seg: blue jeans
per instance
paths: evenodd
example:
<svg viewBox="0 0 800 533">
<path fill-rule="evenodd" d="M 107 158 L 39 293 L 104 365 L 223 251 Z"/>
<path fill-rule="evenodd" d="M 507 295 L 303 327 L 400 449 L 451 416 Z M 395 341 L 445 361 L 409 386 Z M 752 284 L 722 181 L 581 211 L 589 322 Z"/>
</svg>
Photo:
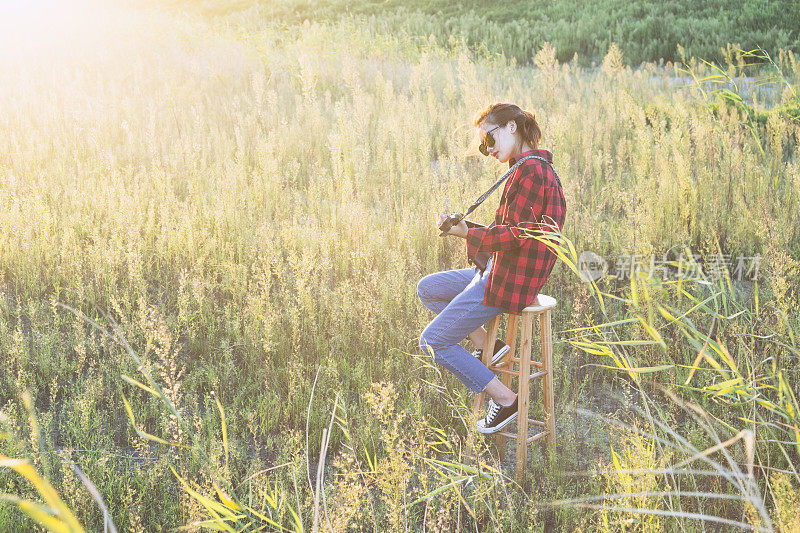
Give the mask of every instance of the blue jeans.
<svg viewBox="0 0 800 533">
<path fill-rule="evenodd" d="M 495 376 L 485 365 L 459 344 L 468 335 L 499 314 L 508 311 L 504 308 L 487 306 L 482 303 L 488 278 L 492 267 L 491 259 L 482 275 L 476 268 L 471 268 L 438 272 L 425 276 L 418 282 L 417 289 L 418 296 L 424 305 L 438 315 L 424 330 L 420 337 L 420 346 L 424 353 L 432 356 L 435 362 L 448 369 L 465 385 L 476 393 L 481 392 Z"/>
</svg>

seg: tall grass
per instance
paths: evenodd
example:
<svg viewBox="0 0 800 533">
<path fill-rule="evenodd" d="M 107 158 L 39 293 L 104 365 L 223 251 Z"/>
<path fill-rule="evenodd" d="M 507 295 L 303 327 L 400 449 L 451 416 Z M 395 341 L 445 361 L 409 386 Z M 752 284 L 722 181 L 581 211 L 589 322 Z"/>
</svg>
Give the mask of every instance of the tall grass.
<svg viewBox="0 0 800 533">
<path fill-rule="evenodd" d="M 570 343 L 588 354 L 609 360 L 599 366 L 623 372 L 638 398 L 631 421 L 621 425 L 631 432 L 621 440 L 623 454 L 611 449 L 614 475 L 608 477 L 613 494 L 590 495 L 558 502 L 601 510 L 604 529 L 616 529 L 632 522 L 645 530 L 663 530 L 666 526 L 659 517 L 672 517 L 669 528 L 686 527 L 686 522 L 695 520 L 763 531 L 775 531 L 766 496 L 785 483 L 787 474 L 800 482 L 796 466 L 800 446 L 799 405 L 791 384 L 796 383 L 798 348 L 793 325 L 773 301 L 760 311 L 758 305 L 744 305 L 727 270 L 714 280 L 701 273 L 667 282 L 645 272 L 635 272 L 621 298 L 605 291 L 592 281 L 589 287 L 607 321 L 566 331 L 579 333 Z M 552 244 L 565 264 L 578 273 L 578 257 L 570 240 L 557 233 L 548 232 L 535 238 Z M 666 383 L 691 401 L 682 400 L 659 383 Z M 779 517 L 786 502 L 772 496 Z M 611 298 L 620 305 L 614 313 L 605 302 Z M 706 470 L 692 468 L 698 461 L 712 467 Z M 660 376 L 661 380 L 643 381 L 647 375 Z M 725 501 L 737 502 L 731 508 Z"/>
<path fill-rule="evenodd" d="M 254 506 L 270 499 L 298 512 L 304 528 L 312 528 L 314 504 L 335 530 L 491 528 L 504 531 L 552 525 L 606 527 L 602 517 L 573 508 L 540 509 L 530 500 L 577 497 L 582 486 L 561 471 L 584 470 L 598 458 L 611 457 L 606 423 L 558 420 L 562 444 L 552 469 L 535 450 L 524 492 L 498 475 L 506 465 L 469 463 L 461 452 L 467 393 L 454 378 L 417 358 L 417 337 L 431 317 L 415 298 L 416 279 L 436 270 L 464 266 L 461 248 L 437 237 L 433 222 L 444 201 L 465 206 L 502 169 L 477 155 L 469 120 L 476 110 L 495 100 L 513 101 L 536 112 L 568 198 L 566 232 L 576 248 L 606 255 L 660 253 L 674 246 L 764 256 L 756 300 L 716 299 L 712 304 L 751 310 L 726 327 L 725 347 L 743 335 L 742 353 L 768 349 L 771 359 L 747 355 L 738 389 L 777 405 L 775 413 L 759 404 L 746 412 L 712 385 L 723 382 L 713 371 L 698 371 L 683 393 L 736 430 L 740 423 L 726 417 L 762 416 L 756 447 L 759 464 L 790 472 L 795 460 L 780 414 L 779 382 L 762 383 L 756 371 L 775 363 L 792 390 L 795 355 L 788 349 L 797 333 L 798 219 L 797 121 L 776 108 L 785 94 L 766 91 L 747 103 L 767 117 L 759 132 L 764 153 L 757 148 L 743 111 L 724 102 L 711 111 L 685 68 L 701 78 L 714 70 L 689 58 L 686 65 L 627 67 L 625 54 L 612 50 L 598 72 L 560 61 L 551 45 L 535 52 L 535 67 L 520 67 L 500 57 L 478 57 L 457 41 L 445 46 L 382 32 L 379 23 L 357 20 L 282 26 L 244 12 L 208 22 L 151 11 L 98 7 L 79 16 L 64 11 L 4 34 L 0 55 L 0 349 L 0 410 L 7 439 L 0 440 L 0 454 L 30 458 L 89 529 L 102 527 L 102 512 L 66 461 L 49 461 L 55 450 L 76 463 L 98 488 L 120 530 L 147 531 L 210 519 L 201 500 L 182 490 L 170 467 L 201 497 L 216 495 L 214 471 L 234 486 L 225 494 Z M 625 318 L 631 296 L 609 301 L 604 315 L 582 281 L 561 263 L 544 292 L 557 296 L 556 394 L 562 414 L 571 403 L 605 412 L 612 408 L 600 392 L 633 381 L 582 363 L 610 364 L 614 359 L 578 353 L 568 330 Z M 695 365 L 697 335 L 677 320 L 665 330 L 694 340 L 629 348 L 639 367 Z M 634 309 L 640 317 L 663 306 L 676 318 L 704 294 L 657 288 Z M 100 324 L 115 320 L 142 364 L 84 320 L 56 305 L 60 301 Z M 787 473 L 766 498 L 770 514 L 792 500 L 797 480 Z M 0 505 L 0 523 L 19 531 L 33 526 L 15 507 Z M 0 491 L 32 498 L 35 494 L 7 470 L 0 471 Z M 42 437 L 30 440 L 31 426 L 18 397 L 30 390 Z M 794 88 L 800 75 L 795 55 L 785 53 L 775 62 Z M 141 366 L 160 387 L 164 398 L 122 381 L 139 375 Z M 200 449 L 203 455 L 140 438 L 146 435 Z M 327 455 L 320 485 L 310 480 L 323 450 Z M 704 502 L 705 514 L 731 515 L 730 508 Z M 607 490 L 599 476 L 593 494 Z M 675 386 L 676 376 L 656 378 Z M 738 311 L 713 309 L 727 318 Z"/>
</svg>

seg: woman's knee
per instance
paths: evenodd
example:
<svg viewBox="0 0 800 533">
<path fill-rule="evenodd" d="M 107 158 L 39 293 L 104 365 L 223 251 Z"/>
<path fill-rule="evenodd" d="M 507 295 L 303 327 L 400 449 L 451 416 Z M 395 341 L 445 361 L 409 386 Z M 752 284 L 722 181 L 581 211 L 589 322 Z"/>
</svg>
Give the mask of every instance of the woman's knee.
<svg viewBox="0 0 800 533">
<path fill-rule="evenodd" d="M 430 298 L 428 291 L 428 287 L 430 283 L 432 275 L 427 275 L 421 279 L 420 279 L 417 285 L 417 293 L 418 297 L 422 302 Z"/>
</svg>

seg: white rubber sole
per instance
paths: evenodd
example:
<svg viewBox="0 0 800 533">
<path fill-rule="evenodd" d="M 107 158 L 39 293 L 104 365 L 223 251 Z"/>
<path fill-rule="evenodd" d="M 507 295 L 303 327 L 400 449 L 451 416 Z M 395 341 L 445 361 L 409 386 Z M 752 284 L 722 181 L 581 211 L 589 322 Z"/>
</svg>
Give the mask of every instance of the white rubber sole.
<svg viewBox="0 0 800 533">
<path fill-rule="evenodd" d="M 502 359 L 506 354 L 510 352 L 510 346 L 506 345 L 500 351 L 494 354 L 490 365 L 494 365 Z"/>
<path fill-rule="evenodd" d="M 516 419 L 518 414 L 516 411 L 515 413 L 508 417 L 505 421 L 498 425 L 493 428 L 486 428 L 481 426 L 480 424 L 483 420 L 478 421 L 476 424 L 476 430 L 481 433 L 486 434 L 492 434 L 497 432 L 503 429 L 507 425 Z"/>
</svg>

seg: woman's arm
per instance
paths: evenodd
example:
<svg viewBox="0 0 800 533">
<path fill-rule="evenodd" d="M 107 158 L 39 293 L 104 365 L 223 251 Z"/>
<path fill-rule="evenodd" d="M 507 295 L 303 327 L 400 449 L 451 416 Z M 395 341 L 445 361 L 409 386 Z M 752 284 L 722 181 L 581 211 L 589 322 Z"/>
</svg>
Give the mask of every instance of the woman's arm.
<svg viewBox="0 0 800 533">
<path fill-rule="evenodd" d="M 525 241 L 522 229 L 534 230 L 539 228 L 539 217 L 546 215 L 554 216 L 549 211 L 547 184 L 553 182 L 546 173 L 553 172 L 546 166 L 525 165 L 515 194 L 510 203 L 505 223 L 484 228 L 469 228 L 465 236 L 468 255 L 473 255 L 479 252 L 492 252 L 509 250 L 522 246 Z"/>
</svg>

